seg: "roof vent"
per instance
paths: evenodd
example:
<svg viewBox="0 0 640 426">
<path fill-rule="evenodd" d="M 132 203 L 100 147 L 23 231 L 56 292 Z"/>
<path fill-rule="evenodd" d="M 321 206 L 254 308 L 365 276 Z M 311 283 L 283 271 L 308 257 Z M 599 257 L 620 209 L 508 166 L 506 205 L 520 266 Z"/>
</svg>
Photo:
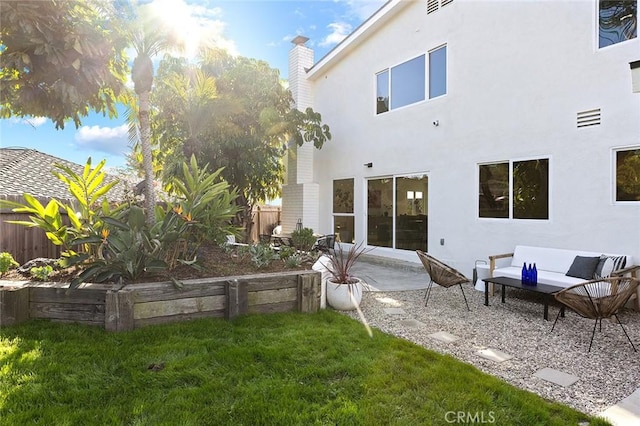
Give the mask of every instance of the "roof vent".
<svg viewBox="0 0 640 426">
<path fill-rule="evenodd" d="M 441 7 L 443 7 L 453 2 L 453 0 L 441 0 Z"/>
<path fill-rule="evenodd" d="M 601 124 L 601 109 L 600 108 L 579 112 L 577 114 L 577 128 L 592 126 Z"/>
</svg>

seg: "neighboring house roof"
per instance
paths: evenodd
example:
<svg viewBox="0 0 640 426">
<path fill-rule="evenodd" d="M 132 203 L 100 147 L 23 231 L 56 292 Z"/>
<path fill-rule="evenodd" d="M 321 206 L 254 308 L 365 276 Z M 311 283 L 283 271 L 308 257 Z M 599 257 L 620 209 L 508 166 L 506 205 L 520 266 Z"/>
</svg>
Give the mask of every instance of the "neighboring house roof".
<svg viewBox="0 0 640 426">
<path fill-rule="evenodd" d="M 52 175 L 52 171 L 58 171 L 54 164 L 60 164 L 68 167 L 78 174 L 82 174 L 84 166 L 32 149 L 20 148 L 0 148 L 0 196 L 11 195 L 20 195 L 28 193 L 36 197 L 53 198 L 64 200 L 72 197 L 66 185 L 61 181 Z M 118 184 L 107 193 L 107 198 L 111 200 L 117 200 L 124 198 L 124 188 L 123 184 Z M 110 182 L 118 178 L 107 175 L 105 181 Z"/>
</svg>

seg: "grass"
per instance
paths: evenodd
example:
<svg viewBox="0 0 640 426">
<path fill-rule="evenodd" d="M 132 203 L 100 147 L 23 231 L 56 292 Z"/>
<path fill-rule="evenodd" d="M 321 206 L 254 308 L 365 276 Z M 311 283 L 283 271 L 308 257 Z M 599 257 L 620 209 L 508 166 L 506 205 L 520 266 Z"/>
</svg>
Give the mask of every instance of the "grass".
<svg viewBox="0 0 640 426">
<path fill-rule="evenodd" d="M 302 425 L 325 424 L 354 425 L 446 425 L 454 423 L 492 423 L 500 425 L 576 425 L 581 421 L 591 421 L 592 426 L 606 423 L 507 384 L 449 356 L 444 356 L 375 330 L 371 339 L 359 323 L 331 310 L 311 315 L 293 313 L 242 317 L 231 322 L 215 318 L 147 328 L 125 333 L 108 333 L 99 328 L 39 321 L 0 330 L 0 424 L 90 425 L 94 424 L 165 425 Z"/>
</svg>

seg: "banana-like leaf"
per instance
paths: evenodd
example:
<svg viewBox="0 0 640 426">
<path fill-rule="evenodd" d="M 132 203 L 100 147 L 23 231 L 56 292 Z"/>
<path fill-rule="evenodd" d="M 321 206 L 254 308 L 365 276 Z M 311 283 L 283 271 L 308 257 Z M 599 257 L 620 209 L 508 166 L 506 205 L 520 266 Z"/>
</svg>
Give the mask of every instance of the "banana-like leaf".
<svg viewBox="0 0 640 426">
<path fill-rule="evenodd" d="M 43 205 L 35 198 L 31 195 L 27 193 L 23 193 L 23 197 L 30 207 L 31 206 L 34 210 L 35 208 L 35 213 L 41 216 L 44 216 L 44 211 L 45 209 Z"/>
</svg>

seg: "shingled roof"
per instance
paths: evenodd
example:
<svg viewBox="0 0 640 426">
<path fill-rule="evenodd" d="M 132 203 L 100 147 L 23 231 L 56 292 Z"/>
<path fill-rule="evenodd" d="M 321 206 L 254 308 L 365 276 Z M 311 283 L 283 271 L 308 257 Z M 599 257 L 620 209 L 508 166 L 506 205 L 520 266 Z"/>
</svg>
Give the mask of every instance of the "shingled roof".
<svg viewBox="0 0 640 426">
<path fill-rule="evenodd" d="M 60 164 L 68 167 L 78 174 L 82 173 L 84 166 L 32 149 L 20 148 L 0 148 L 0 196 L 15 195 L 21 196 L 25 192 L 37 197 L 54 198 L 65 200 L 71 197 L 67 186 L 52 175 L 52 171 L 58 171 L 54 164 Z M 118 184 L 108 192 L 107 197 L 111 200 L 123 199 L 124 189 L 123 184 Z M 117 179 L 108 175 L 105 180 L 109 182 Z"/>
</svg>

